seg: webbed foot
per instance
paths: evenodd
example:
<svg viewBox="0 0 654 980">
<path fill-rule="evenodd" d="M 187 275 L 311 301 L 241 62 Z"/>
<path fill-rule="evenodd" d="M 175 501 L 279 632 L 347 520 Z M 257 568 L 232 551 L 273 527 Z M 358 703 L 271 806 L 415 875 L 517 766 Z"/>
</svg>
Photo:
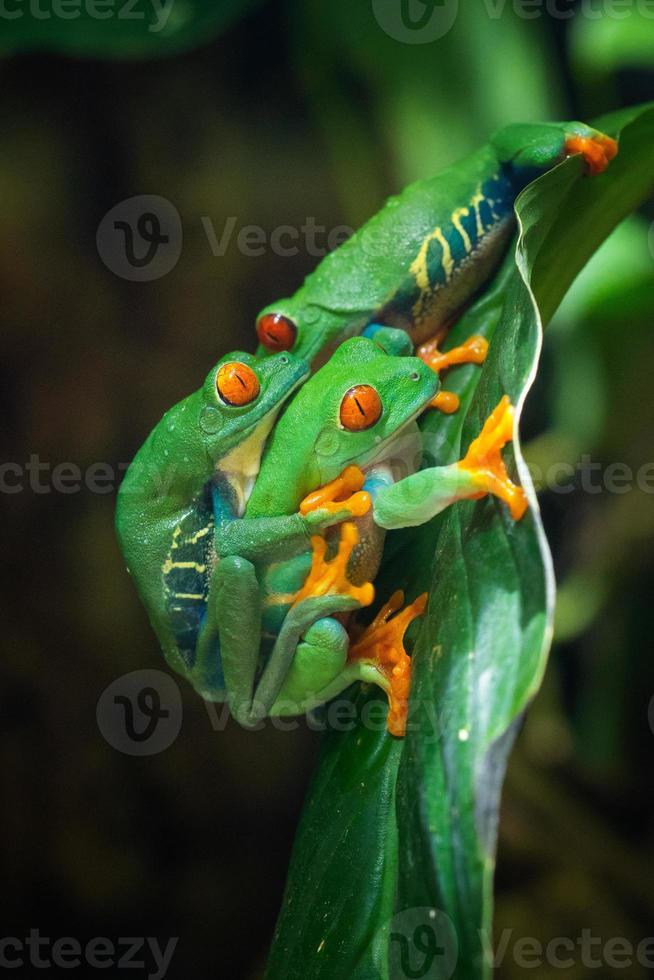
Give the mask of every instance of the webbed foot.
<svg viewBox="0 0 654 980">
<path fill-rule="evenodd" d="M 514 520 L 519 520 L 527 510 L 528 504 L 525 491 L 510 480 L 500 451 L 513 437 L 514 410 L 507 395 L 505 395 L 486 421 L 479 436 L 472 442 L 464 458 L 455 465 L 471 475 L 474 485 L 479 487 L 478 498 L 490 492 L 506 503 Z"/>
<path fill-rule="evenodd" d="M 489 344 L 487 340 L 480 335 L 473 335 L 462 344 L 446 352 L 441 352 L 433 342 L 428 342 L 419 348 L 417 355 L 433 370 L 438 373 L 456 365 L 471 363 L 479 365 L 483 364 L 487 356 Z"/>
<path fill-rule="evenodd" d="M 337 554 L 330 560 L 326 560 L 327 542 L 323 537 L 316 535 L 311 538 L 313 552 L 311 569 L 303 586 L 294 597 L 293 607 L 305 599 L 329 595 L 343 595 L 352 598 L 362 606 L 369 606 L 374 598 L 374 586 L 369 581 L 360 586 L 353 585 L 347 578 L 347 566 L 353 551 L 359 540 L 359 534 L 354 522 L 345 522 L 341 527 L 341 534 Z"/>
<path fill-rule="evenodd" d="M 389 698 L 389 710 L 387 722 L 388 731 L 395 736 L 405 736 L 411 678 L 411 660 L 404 647 L 404 636 L 408 627 L 413 620 L 424 613 L 428 596 L 425 592 L 399 613 L 405 594 L 399 589 L 390 598 L 357 641 L 349 648 L 348 663 L 358 662 L 371 670 L 364 675 L 365 680 L 371 680 L 383 687 Z"/>
<path fill-rule="evenodd" d="M 567 136 L 565 140 L 565 151 L 568 156 L 579 154 L 583 156 L 590 174 L 595 175 L 603 172 L 618 153 L 618 145 L 617 141 L 601 133 L 588 136 L 573 134 Z"/>
<path fill-rule="evenodd" d="M 488 341 L 480 335 L 473 335 L 461 345 L 453 348 L 447 352 L 443 352 L 438 349 L 437 340 L 430 341 L 420 347 L 417 354 L 428 366 L 438 374 L 454 366 L 471 363 L 479 365 L 484 364 L 488 351 Z M 429 407 L 439 410 L 445 414 L 452 414 L 458 410 L 460 401 L 457 395 L 451 392 L 440 391 L 431 402 Z"/>
<path fill-rule="evenodd" d="M 365 479 L 363 472 L 356 466 L 352 465 L 348 467 L 334 480 L 306 496 L 300 504 L 299 511 L 303 516 L 315 511 L 322 510 L 332 514 L 347 511 L 353 518 L 362 516 L 370 509 L 371 503 L 370 495 L 362 489 Z"/>
</svg>

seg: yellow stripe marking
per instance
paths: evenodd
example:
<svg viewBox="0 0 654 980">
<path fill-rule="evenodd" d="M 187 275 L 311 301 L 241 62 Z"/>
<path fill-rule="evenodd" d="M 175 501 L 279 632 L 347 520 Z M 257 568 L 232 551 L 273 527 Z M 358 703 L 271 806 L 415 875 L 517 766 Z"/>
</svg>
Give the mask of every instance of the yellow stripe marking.
<svg viewBox="0 0 654 980">
<path fill-rule="evenodd" d="M 205 572 L 207 566 L 194 561 L 179 561 L 175 562 L 168 558 L 164 563 L 162 567 L 163 573 L 167 574 L 174 569 L 193 569 L 201 574 Z"/>
<path fill-rule="evenodd" d="M 469 207 L 462 207 L 457 209 L 452 213 L 451 218 L 453 224 L 461 238 L 466 252 L 468 255 L 472 250 L 472 242 L 462 223 L 462 218 L 468 216 L 470 212 Z"/>
<path fill-rule="evenodd" d="M 188 544 L 194 544 L 203 537 L 210 533 L 213 525 L 211 524 L 197 532 L 192 537 L 188 539 Z"/>
<path fill-rule="evenodd" d="M 437 240 L 442 248 L 441 264 L 447 281 L 451 278 L 454 268 L 454 262 L 450 246 L 439 226 L 424 239 L 417 256 L 410 267 L 410 271 L 414 276 L 418 287 L 421 291 L 428 290 L 430 286 L 428 273 L 427 258 L 428 249 L 432 241 Z"/>
<path fill-rule="evenodd" d="M 484 202 L 485 198 L 481 190 L 481 182 L 471 200 L 471 205 L 474 209 L 476 217 L 477 230 L 477 234 L 480 239 L 483 236 L 485 231 L 481 218 L 480 211 L 480 204 Z"/>
<path fill-rule="evenodd" d="M 442 249 L 441 266 L 444 272 L 446 282 L 449 282 L 453 274 L 455 265 L 450 246 L 439 225 L 424 240 L 415 259 L 410 266 L 410 271 L 414 278 L 420 293 L 413 307 L 414 315 L 418 321 L 427 307 L 431 296 L 440 285 L 430 286 L 427 260 L 428 250 L 432 241 L 438 241 Z"/>
</svg>

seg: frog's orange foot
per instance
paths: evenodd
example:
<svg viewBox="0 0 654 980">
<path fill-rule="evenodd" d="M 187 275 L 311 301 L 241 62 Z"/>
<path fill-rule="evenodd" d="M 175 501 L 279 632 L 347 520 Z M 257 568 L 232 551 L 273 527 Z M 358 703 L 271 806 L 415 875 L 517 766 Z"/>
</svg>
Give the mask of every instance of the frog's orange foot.
<svg viewBox="0 0 654 980">
<path fill-rule="evenodd" d="M 341 535 L 337 553 L 331 560 L 326 560 L 327 543 L 323 537 L 314 535 L 311 539 L 313 553 L 311 570 L 303 586 L 296 595 L 293 602 L 294 606 L 305 599 L 333 595 L 342 595 L 352 598 L 362 606 L 369 606 L 374 601 L 374 586 L 369 582 L 357 587 L 349 581 L 346 574 L 347 566 L 353 550 L 359 539 L 359 533 L 354 523 L 348 522 L 341 525 Z"/>
<path fill-rule="evenodd" d="M 418 349 L 417 355 L 430 367 L 437 373 L 457 365 L 471 363 L 479 365 L 484 364 L 488 351 L 488 341 L 480 335 L 473 335 L 461 345 L 453 348 L 446 352 L 441 352 L 431 341 Z"/>
<path fill-rule="evenodd" d="M 482 497 L 489 492 L 506 503 L 514 520 L 519 520 L 527 510 L 528 502 L 524 490 L 510 480 L 500 451 L 513 437 L 514 410 L 507 395 L 505 395 L 486 421 L 479 436 L 472 442 L 466 455 L 457 465 L 472 476 L 474 486 L 480 490 L 476 496 Z"/>
<path fill-rule="evenodd" d="M 485 361 L 488 351 L 488 341 L 479 334 L 471 337 L 461 345 L 446 352 L 440 351 L 436 340 L 429 341 L 418 349 L 417 355 L 433 370 L 438 373 L 457 365 L 469 363 L 480 365 Z M 456 394 L 446 391 L 439 391 L 428 407 L 439 410 L 445 414 L 453 414 L 459 409 L 460 401 Z"/>
<path fill-rule="evenodd" d="M 355 465 L 346 467 L 339 477 L 305 497 L 300 504 L 299 510 L 302 515 L 321 509 L 331 513 L 337 513 L 343 511 L 348 511 L 352 517 L 361 517 L 367 513 L 371 505 L 370 495 L 362 490 L 366 475 Z"/>
<path fill-rule="evenodd" d="M 389 708 L 387 727 L 391 734 L 401 737 L 405 734 L 411 678 L 411 660 L 404 647 L 404 636 L 410 623 L 425 611 L 428 595 L 424 593 L 399 613 L 405 595 L 400 589 L 393 594 L 355 644 L 351 646 L 348 656 L 350 662 L 357 661 L 365 663 L 376 669 L 380 676 L 380 684 L 387 692 L 389 699 Z"/>
<path fill-rule="evenodd" d="M 565 141 L 565 151 L 568 156 L 578 154 L 583 156 L 590 174 L 598 174 L 603 172 L 618 153 L 618 145 L 617 141 L 603 134 L 599 133 L 590 137 L 575 135 L 568 136 Z"/>
</svg>

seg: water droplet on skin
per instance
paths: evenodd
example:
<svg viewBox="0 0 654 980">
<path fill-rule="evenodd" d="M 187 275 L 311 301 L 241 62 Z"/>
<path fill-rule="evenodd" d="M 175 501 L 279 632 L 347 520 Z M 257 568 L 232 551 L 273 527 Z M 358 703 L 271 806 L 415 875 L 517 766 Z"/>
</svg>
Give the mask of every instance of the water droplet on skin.
<svg viewBox="0 0 654 980">
<path fill-rule="evenodd" d="M 223 420 L 219 410 L 210 406 L 205 406 L 200 415 L 200 425 L 205 432 L 212 434 L 220 430 Z"/>
</svg>

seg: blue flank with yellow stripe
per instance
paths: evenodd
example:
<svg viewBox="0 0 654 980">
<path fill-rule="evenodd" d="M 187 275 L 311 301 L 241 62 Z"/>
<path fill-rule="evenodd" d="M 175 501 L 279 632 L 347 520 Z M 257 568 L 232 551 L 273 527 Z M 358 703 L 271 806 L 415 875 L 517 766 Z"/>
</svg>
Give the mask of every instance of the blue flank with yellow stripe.
<svg viewBox="0 0 654 980">
<path fill-rule="evenodd" d="M 520 185 L 525 175 L 510 175 L 504 170 L 500 170 L 491 177 L 479 183 L 474 193 L 465 204 L 455 209 L 450 216 L 450 220 L 435 227 L 423 240 L 417 254 L 410 266 L 409 275 L 388 305 L 392 310 L 410 312 L 412 319 L 418 323 L 429 315 L 430 306 L 436 294 L 449 285 L 457 275 L 484 247 L 488 239 L 513 219 L 513 208 L 516 195 L 516 179 Z"/>
<path fill-rule="evenodd" d="M 233 519 L 236 515 L 236 495 L 226 479 L 217 479 L 207 484 L 192 508 L 174 529 L 170 549 L 162 568 L 165 599 L 169 622 L 180 656 L 189 668 L 193 666 L 198 636 L 206 618 L 210 583 L 216 560 L 214 540 L 215 528 Z M 209 680 L 213 689 L 225 689 L 218 637 L 215 638 L 215 676 Z"/>
</svg>

